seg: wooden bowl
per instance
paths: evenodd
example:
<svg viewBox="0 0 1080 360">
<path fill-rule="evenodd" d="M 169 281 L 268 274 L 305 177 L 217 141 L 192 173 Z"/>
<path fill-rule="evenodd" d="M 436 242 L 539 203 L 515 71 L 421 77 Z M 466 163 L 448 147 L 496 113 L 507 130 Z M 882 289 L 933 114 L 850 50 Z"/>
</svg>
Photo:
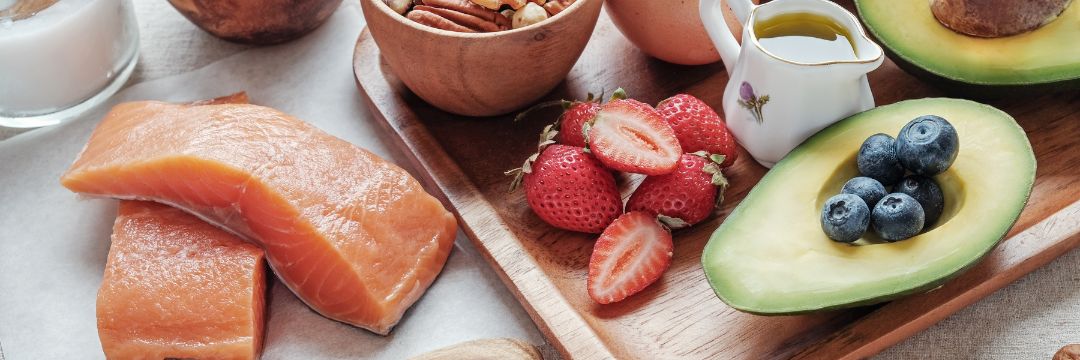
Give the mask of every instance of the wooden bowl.
<svg viewBox="0 0 1080 360">
<path fill-rule="evenodd" d="M 579 0 L 554 17 L 539 23 L 513 30 L 489 33 L 461 33 L 442 30 L 416 23 L 393 11 L 381 0 L 361 0 L 364 15 L 371 34 L 379 48 L 382 57 L 400 80 L 416 95 L 433 106 L 451 113 L 469 116 L 489 116 L 505 114 L 522 108 L 536 101 L 555 87 L 564 79 L 586 46 L 598 18 L 603 0 Z"/>
<path fill-rule="evenodd" d="M 683 65 L 699 65 L 712 63 L 720 60 L 720 56 L 705 30 L 699 15 L 699 1 L 695 0 L 667 1 L 657 0 L 607 0 L 605 9 L 612 21 L 624 36 L 646 54 L 667 62 Z M 723 6 L 724 16 L 729 27 L 737 34 L 741 34 L 741 26 L 728 6 Z"/>
<path fill-rule="evenodd" d="M 217 37 L 234 42 L 257 44 L 270 44 L 284 42 L 301 36 L 315 29 L 329 17 L 343 0 L 168 0 L 178 11 L 197 26 Z"/>
<path fill-rule="evenodd" d="M 712 63 L 720 60 L 720 56 L 707 34 L 698 14 L 698 1 L 616 0 L 607 0 L 606 11 L 618 29 L 636 46 L 647 54 L 667 62 L 685 65 L 696 65 Z"/>
</svg>

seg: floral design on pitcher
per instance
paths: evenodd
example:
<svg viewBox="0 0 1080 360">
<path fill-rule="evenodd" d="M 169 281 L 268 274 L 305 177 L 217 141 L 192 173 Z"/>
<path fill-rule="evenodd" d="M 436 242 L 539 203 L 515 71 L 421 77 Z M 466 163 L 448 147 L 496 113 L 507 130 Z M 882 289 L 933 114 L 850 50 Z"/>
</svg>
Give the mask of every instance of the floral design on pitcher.
<svg viewBox="0 0 1080 360">
<path fill-rule="evenodd" d="M 743 80 L 739 90 L 740 98 L 737 103 L 751 112 L 759 124 L 763 122 L 762 107 L 770 100 L 769 95 L 763 95 L 759 97 L 755 94 L 752 86 L 747 82 Z"/>
</svg>

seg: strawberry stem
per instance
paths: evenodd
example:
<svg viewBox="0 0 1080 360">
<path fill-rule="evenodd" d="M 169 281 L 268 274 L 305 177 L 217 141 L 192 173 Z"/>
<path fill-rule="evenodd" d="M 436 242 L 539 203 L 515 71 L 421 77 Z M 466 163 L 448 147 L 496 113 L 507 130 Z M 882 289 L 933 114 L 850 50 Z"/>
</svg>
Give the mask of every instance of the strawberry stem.
<svg viewBox="0 0 1080 360">
<path fill-rule="evenodd" d="M 518 114 L 514 119 L 515 122 L 523 121 L 527 117 L 534 112 L 539 110 L 548 108 L 553 107 L 559 105 L 563 105 L 563 100 L 552 100 L 550 101 L 542 102 L 535 105 Z"/>
</svg>

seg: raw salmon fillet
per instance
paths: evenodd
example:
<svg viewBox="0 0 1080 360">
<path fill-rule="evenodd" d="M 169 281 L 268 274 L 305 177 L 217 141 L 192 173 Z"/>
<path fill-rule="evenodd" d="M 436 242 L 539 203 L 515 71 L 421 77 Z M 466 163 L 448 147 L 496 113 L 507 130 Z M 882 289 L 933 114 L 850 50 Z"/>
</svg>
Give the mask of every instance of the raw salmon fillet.
<svg viewBox="0 0 1080 360">
<path fill-rule="evenodd" d="M 407 172 L 369 152 L 319 130 L 302 121 L 271 108 L 245 104 L 182 105 L 147 101 L 119 104 L 110 111 L 93 132 L 85 149 L 60 181 L 67 189 L 82 193 L 128 199 L 151 200 L 173 205 L 229 230 L 261 246 L 272 269 L 297 296 L 322 315 L 385 335 L 424 292 L 443 268 L 458 229 L 454 217 Z"/>
<path fill-rule="evenodd" d="M 104 276 L 97 300 L 98 332 L 105 355 L 110 359 L 153 359 L 176 358 L 212 359 L 256 359 L 260 351 L 263 333 L 266 280 L 263 251 L 256 246 L 180 210 L 152 202 L 122 201 L 116 220 Z"/>
</svg>

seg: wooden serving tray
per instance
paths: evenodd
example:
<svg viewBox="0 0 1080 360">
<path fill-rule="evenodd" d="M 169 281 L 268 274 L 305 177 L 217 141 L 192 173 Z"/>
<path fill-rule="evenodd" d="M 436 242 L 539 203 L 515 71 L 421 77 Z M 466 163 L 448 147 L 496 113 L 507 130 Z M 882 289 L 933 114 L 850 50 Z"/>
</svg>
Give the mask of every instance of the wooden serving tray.
<svg viewBox="0 0 1080 360">
<path fill-rule="evenodd" d="M 712 220 L 676 233 L 673 265 L 658 283 L 620 303 L 600 307 L 585 292 L 587 264 L 595 236 L 558 230 L 546 225 L 529 210 L 521 191 L 509 193 L 505 170 L 517 167 L 535 148 L 539 131 L 559 114 L 554 110 L 515 124 L 510 117 L 472 118 L 450 115 L 429 106 L 405 88 L 384 63 L 366 28 L 358 40 L 354 56 L 355 75 L 367 102 L 396 145 L 408 156 L 423 182 L 458 215 L 463 228 L 549 340 L 567 358 L 581 359 L 856 358 L 869 356 L 908 337 L 1054 259 L 1080 243 L 1080 92 L 998 100 L 990 103 L 1013 115 L 1027 131 L 1038 160 L 1037 180 L 1028 205 L 1006 239 L 977 266 L 933 292 L 903 298 L 886 305 L 797 316 L 764 317 L 742 313 L 729 308 L 714 295 L 704 277 L 699 258 L 709 236 L 766 171 L 744 153 L 726 173 L 731 182 L 722 211 Z M 662 63 L 636 50 L 603 14 L 588 46 L 565 82 L 546 98 L 584 98 L 587 93 L 624 87 L 631 96 L 651 104 L 678 92 L 692 93 L 720 110 L 722 92 L 728 78 L 720 64 L 690 67 Z M 868 76 L 879 106 L 910 98 L 944 96 L 941 92 L 915 79 L 889 61 Z M 623 189 L 633 188 L 634 179 L 623 179 Z"/>
</svg>

